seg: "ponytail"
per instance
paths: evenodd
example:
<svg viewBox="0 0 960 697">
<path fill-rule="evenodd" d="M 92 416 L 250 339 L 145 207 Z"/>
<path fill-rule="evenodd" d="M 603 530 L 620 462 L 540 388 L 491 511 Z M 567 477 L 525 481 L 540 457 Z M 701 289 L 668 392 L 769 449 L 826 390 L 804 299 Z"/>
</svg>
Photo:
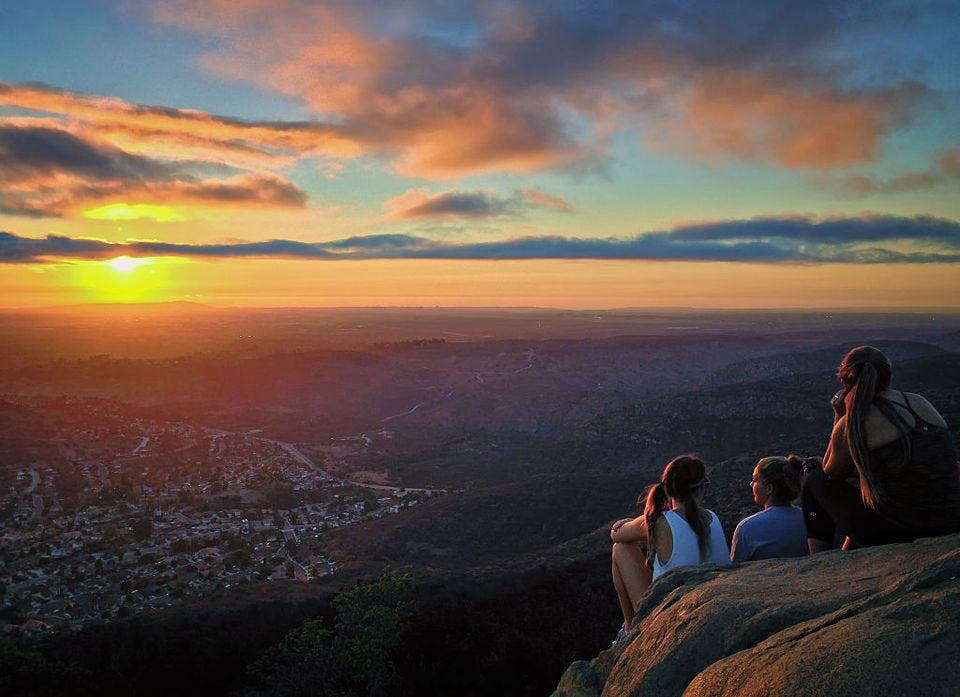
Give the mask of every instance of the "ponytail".
<svg viewBox="0 0 960 697">
<path fill-rule="evenodd" d="M 696 496 L 691 496 L 684 500 L 685 517 L 688 523 L 695 533 L 697 538 L 700 558 L 701 563 L 705 560 L 709 554 L 710 532 L 709 524 L 705 523 L 703 517 L 700 505 Z"/>
<path fill-rule="evenodd" d="M 879 394 L 890 385 L 892 373 L 891 363 L 879 350 L 866 346 L 851 350 L 844 359 L 838 371 L 838 376 L 850 391 L 848 398 L 851 405 L 846 415 L 846 444 L 850 455 L 861 477 L 861 497 L 867 508 L 876 509 L 881 497 L 878 473 L 874 468 L 866 442 L 866 423 L 871 407 Z M 895 418 L 894 423 L 900 432 L 900 439 L 904 449 L 905 463 L 910 457 L 910 446 L 908 434 Z"/>
<path fill-rule="evenodd" d="M 647 488 L 643 513 L 648 538 L 647 549 L 647 560 L 652 564 L 653 559 L 655 552 L 653 541 L 654 526 L 666 507 L 668 499 L 665 483 L 661 481 Z"/>
<path fill-rule="evenodd" d="M 864 504 L 870 508 L 877 508 L 878 498 L 876 480 L 869 461 L 869 453 L 866 445 L 865 422 L 877 390 L 877 371 L 871 364 L 867 363 L 861 367 L 857 381 L 851 388 L 852 398 L 852 405 L 846 419 L 846 441 L 849 452 L 863 478 L 864 486 L 861 487 L 861 493 Z"/>
<path fill-rule="evenodd" d="M 691 455 L 679 455 L 666 466 L 661 481 L 647 489 L 643 514 L 648 537 L 648 561 L 652 563 L 655 552 L 652 538 L 656 523 L 666 509 L 669 498 L 683 500 L 686 520 L 697 537 L 701 562 L 709 555 L 710 535 L 709 523 L 705 523 L 697 497 L 706 480 L 705 464 L 698 457 Z"/>
</svg>

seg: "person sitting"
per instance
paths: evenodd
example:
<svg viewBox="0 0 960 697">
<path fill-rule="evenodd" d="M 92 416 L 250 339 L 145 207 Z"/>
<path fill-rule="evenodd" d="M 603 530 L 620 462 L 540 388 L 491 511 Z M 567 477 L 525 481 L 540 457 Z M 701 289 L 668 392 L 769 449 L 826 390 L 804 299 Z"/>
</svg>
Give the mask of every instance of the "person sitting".
<svg viewBox="0 0 960 697">
<path fill-rule="evenodd" d="M 804 479 L 801 497 L 811 553 L 830 548 L 839 528 L 839 537 L 847 536 L 844 548 L 908 541 L 924 536 L 935 536 L 960 531 L 960 474 L 957 467 L 957 450 L 943 417 L 922 395 L 893 390 L 891 362 L 877 348 L 862 346 L 852 350 L 844 357 L 837 374 L 843 386 L 831 401 L 836 418 L 822 467 L 810 467 Z"/>
<path fill-rule="evenodd" d="M 759 460 L 753 472 L 751 487 L 755 503 L 762 507 L 761 511 L 744 519 L 737 526 L 732 537 L 731 556 L 733 563 L 783 557 L 800 557 L 808 554 L 807 534 L 802 510 L 792 504 L 800 494 L 805 458 L 791 454 L 785 457 L 779 456 L 765 457 Z"/>
<path fill-rule="evenodd" d="M 611 526 L 613 582 L 620 602 L 624 622 L 617 639 L 623 638 L 630 628 L 640 599 L 652 582 L 668 571 L 679 567 L 708 563 L 729 564 L 727 543 L 718 517 L 711 511 L 703 508 L 700 499 L 706 484 L 706 467 L 700 459 L 692 455 L 680 455 L 667 464 L 659 482 L 650 487 L 637 503 L 644 502 L 643 515 L 619 520 Z"/>
</svg>

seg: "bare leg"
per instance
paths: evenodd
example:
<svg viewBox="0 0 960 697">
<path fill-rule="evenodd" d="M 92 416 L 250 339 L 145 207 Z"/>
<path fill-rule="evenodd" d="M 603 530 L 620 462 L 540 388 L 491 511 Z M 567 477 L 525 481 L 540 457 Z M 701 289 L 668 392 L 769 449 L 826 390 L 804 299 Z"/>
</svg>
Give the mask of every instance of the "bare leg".
<svg viewBox="0 0 960 697">
<path fill-rule="evenodd" d="M 634 609 L 619 572 L 616 561 L 612 561 L 612 577 L 624 619 L 624 626 L 629 628 L 631 622 L 634 614 Z"/>
<path fill-rule="evenodd" d="M 808 546 L 810 554 L 814 554 L 832 549 L 832 545 L 828 542 L 812 538 L 808 538 Z"/>
<path fill-rule="evenodd" d="M 625 612 L 626 625 L 630 627 L 641 597 L 651 584 L 652 572 L 642 552 L 636 545 L 627 543 L 614 543 L 612 552 L 613 564 L 626 596 L 626 603 L 621 595 L 621 606 Z M 626 605 L 629 605 L 630 614 L 627 620 Z"/>
<path fill-rule="evenodd" d="M 844 541 L 841 548 L 843 551 L 847 551 L 861 548 L 861 546 L 856 543 L 848 536 L 847 536 Z"/>
</svg>

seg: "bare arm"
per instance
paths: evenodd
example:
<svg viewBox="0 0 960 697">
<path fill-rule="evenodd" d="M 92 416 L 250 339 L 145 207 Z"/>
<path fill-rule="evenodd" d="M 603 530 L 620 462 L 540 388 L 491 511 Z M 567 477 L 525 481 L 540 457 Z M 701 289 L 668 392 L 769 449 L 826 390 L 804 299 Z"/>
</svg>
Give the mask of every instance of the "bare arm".
<svg viewBox="0 0 960 697">
<path fill-rule="evenodd" d="M 846 435 L 846 415 L 836 420 L 829 443 L 823 458 L 823 469 L 827 476 L 836 479 L 845 479 L 856 476 L 855 466 L 847 446 Z"/>
<path fill-rule="evenodd" d="M 626 519 L 615 523 L 611 530 L 610 536 L 612 541 L 625 543 L 644 542 L 648 539 L 645 520 L 642 515 L 632 519 Z"/>
</svg>

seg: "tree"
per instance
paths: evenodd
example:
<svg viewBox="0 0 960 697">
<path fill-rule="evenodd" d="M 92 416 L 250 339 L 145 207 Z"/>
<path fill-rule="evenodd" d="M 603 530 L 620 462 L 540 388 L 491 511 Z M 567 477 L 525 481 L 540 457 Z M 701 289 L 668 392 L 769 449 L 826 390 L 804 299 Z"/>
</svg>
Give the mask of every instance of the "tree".
<svg viewBox="0 0 960 697">
<path fill-rule="evenodd" d="M 397 694 L 400 690 L 400 678 L 394 662 L 395 654 L 404 641 L 404 631 L 412 614 L 412 604 L 405 598 L 411 578 L 386 575 L 375 582 L 359 585 L 338 595 L 334 601 L 335 616 L 333 632 L 319 619 L 310 619 L 288 633 L 280 643 L 272 647 L 248 669 L 260 688 L 252 694 L 267 694 L 285 697 L 315 695 L 319 697 L 351 697 L 365 695 L 376 697 Z"/>
<path fill-rule="evenodd" d="M 384 575 L 374 583 L 362 584 L 338 595 L 333 602 L 336 613 L 335 627 L 336 631 L 335 646 L 337 657 L 347 668 L 357 694 L 365 694 L 373 696 L 394 694 L 399 690 L 400 678 L 391 655 L 402 643 L 403 630 L 412 614 L 412 605 L 404 596 L 412 581 L 409 576 Z"/>
</svg>

